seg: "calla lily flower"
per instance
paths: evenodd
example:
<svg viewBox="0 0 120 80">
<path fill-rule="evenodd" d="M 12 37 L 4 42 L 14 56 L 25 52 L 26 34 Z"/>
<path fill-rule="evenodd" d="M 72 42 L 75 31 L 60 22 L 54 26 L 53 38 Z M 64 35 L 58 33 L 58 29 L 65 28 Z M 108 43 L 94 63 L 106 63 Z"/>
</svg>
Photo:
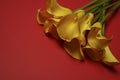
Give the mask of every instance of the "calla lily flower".
<svg viewBox="0 0 120 80">
<path fill-rule="evenodd" d="M 64 42 L 64 48 L 69 55 L 76 59 L 80 60 L 84 60 L 84 56 L 81 45 L 79 44 L 81 44 L 80 41 L 78 41 L 75 37 L 74 40 L 73 38 L 71 42 Z"/>
<path fill-rule="evenodd" d="M 109 42 L 110 44 L 111 39 L 106 39 L 105 37 L 101 36 L 101 27 L 102 27 L 101 23 L 97 22 L 96 23 L 92 25 L 90 30 L 87 36 L 87 42 L 88 42 L 86 46 L 85 45 L 85 49 L 84 49 L 90 58 L 95 61 L 100 61 L 104 58 L 105 52 L 104 48 L 107 46 L 108 46 Z"/>
<path fill-rule="evenodd" d="M 81 60 L 85 59 L 84 58 L 84 56 L 82 50 L 83 42 L 85 46 L 86 40 L 85 35 L 86 31 L 90 29 L 92 18 L 93 20 L 93 14 L 91 13 L 85 15 L 85 12 L 82 10 L 80 10 L 72 14 L 66 16 L 62 19 L 61 20 L 58 25 L 57 30 L 57 32 L 61 39 L 63 39 L 65 41 L 64 46 L 65 49 L 68 53 L 69 54 L 74 58 Z M 82 39 L 83 38 L 85 39 Z"/>
<path fill-rule="evenodd" d="M 111 49 L 107 46 L 105 49 L 105 54 L 103 59 L 102 62 L 110 66 L 112 66 L 120 64 L 120 61 L 114 56 L 110 50 Z"/>
<path fill-rule="evenodd" d="M 56 18 L 62 17 L 66 15 L 71 14 L 73 12 L 71 10 L 60 5 L 55 1 L 57 0 L 47 0 L 47 9 L 46 9 L 49 14 L 51 14 Z"/>
<path fill-rule="evenodd" d="M 100 36 L 101 32 L 101 27 L 102 27 L 100 23 L 98 22 L 99 23 L 95 23 L 91 28 L 90 32 L 89 32 L 87 37 L 88 43 L 92 48 L 100 49 L 104 49 L 107 45 L 108 47 L 108 45 L 111 41 L 113 39 L 108 39 L 102 36 Z"/>
<path fill-rule="evenodd" d="M 47 6 L 45 11 L 40 11 L 42 10 L 38 9 L 37 18 L 38 23 L 44 25 L 44 29 L 45 33 L 47 33 L 55 37 L 56 38 L 58 38 L 56 31 L 56 28 L 57 24 L 61 19 L 63 17 L 67 15 L 72 13 L 73 12 L 69 9 L 61 6 L 55 1 L 57 0 L 47 0 Z"/>
<path fill-rule="evenodd" d="M 61 17 L 65 16 L 72 13 L 73 12 L 69 9 L 61 6 L 55 1 L 57 0 L 47 0 L 47 5 L 45 6 L 47 6 L 45 11 L 40 11 L 42 10 L 38 9 L 37 16 L 37 20 L 39 24 L 44 24 L 46 20 L 53 19 L 53 20 L 58 19 L 58 20 L 62 18 Z"/>
<path fill-rule="evenodd" d="M 81 16 L 82 18 L 84 14 L 85 14 L 83 10 L 82 10 L 80 11 L 78 12 L 80 13 L 76 13 L 68 15 L 62 18 L 57 27 L 57 32 L 61 39 L 66 40 L 64 41 L 70 42 L 73 38 L 77 38 L 78 37 L 80 33 L 79 28 L 79 23 L 78 25 L 79 21 L 80 18 L 81 20 Z"/>
<path fill-rule="evenodd" d="M 87 39 L 88 43 L 85 47 L 84 49 L 90 58 L 95 61 L 100 61 L 110 66 L 111 66 L 115 65 L 120 64 L 120 63 L 111 52 L 108 46 L 111 41 L 111 39 L 108 39 L 102 36 L 101 33 L 101 27 L 102 27 L 100 23 L 98 22 L 94 24 L 93 25 L 91 28 L 90 33 L 89 31 Z"/>
</svg>

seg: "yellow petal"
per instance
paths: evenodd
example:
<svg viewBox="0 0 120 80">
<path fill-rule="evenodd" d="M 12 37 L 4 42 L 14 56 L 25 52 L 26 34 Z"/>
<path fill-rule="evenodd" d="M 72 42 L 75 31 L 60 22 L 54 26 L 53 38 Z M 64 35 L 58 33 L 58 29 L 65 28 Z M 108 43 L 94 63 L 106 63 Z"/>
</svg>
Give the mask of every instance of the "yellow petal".
<svg viewBox="0 0 120 80">
<path fill-rule="evenodd" d="M 74 39 L 70 42 L 65 42 L 64 45 L 64 49 L 66 50 L 68 54 L 74 58 L 79 60 L 83 60 L 84 58 L 84 57 L 80 43 L 77 39 Z"/>
<path fill-rule="evenodd" d="M 72 14 L 77 14 L 78 18 L 80 19 L 85 15 L 85 11 L 83 10 L 78 10 L 76 11 Z"/>
<path fill-rule="evenodd" d="M 71 14 L 66 16 L 62 19 L 61 20 L 58 25 L 57 28 L 58 36 L 59 34 L 60 38 L 68 42 L 69 42 L 74 38 L 78 37 L 79 35 L 79 29 L 78 22 L 78 18 L 76 14 Z"/>
<path fill-rule="evenodd" d="M 108 45 L 111 41 L 111 39 L 106 39 L 105 37 L 101 36 L 100 35 L 100 31 L 101 29 L 96 26 L 95 26 L 91 28 L 90 32 L 89 32 L 87 37 L 88 43 L 92 48 L 100 49 L 104 49 L 107 45 L 108 47 Z"/>
<path fill-rule="evenodd" d="M 79 20 L 79 23 L 80 29 L 79 29 L 81 33 L 82 33 L 87 30 L 90 30 L 91 22 L 94 16 L 92 13 L 89 13 L 85 15 Z"/>
<path fill-rule="evenodd" d="M 81 45 L 82 44 L 83 45 L 87 44 L 86 43 L 85 35 L 87 30 L 90 30 L 91 22 L 93 18 L 94 17 L 92 13 L 89 13 L 87 14 L 79 20 L 79 28 L 80 34 L 78 38 L 78 39 L 82 41 Z"/>
<path fill-rule="evenodd" d="M 57 33 L 56 27 L 57 23 L 55 21 L 51 20 L 47 20 L 45 23 L 43 29 L 44 27 L 44 32 L 49 35 L 57 39 L 60 39 Z"/>
<path fill-rule="evenodd" d="M 102 24 L 99 22 L 94 23 L 91 27 L 91 28 L 95 27 L 93 28 L 99 28 L 100 29 L 97 34 L 97 37 L 101 37 L 104 38 L 102 34 L 101 35 Z"/>
<path fill-rule="evenodd" d="M 72 11 L 70 9 L 63 7 L 56 2 L 56 0 L 48 0 L 47 3 L 47 9 L 48 13 L 52 14 L 53 15 L 55 16 L 53 17 L 59 17 L 67 15 L 72 13 Z"/>
<path fill-rule="evenodd" d="M 45 11 L 40 11 L 42 10 L 38 9 L 37 16 L 37 20 L 39 24 L 44 24 L 47 19 L 48 21 L 48 19 L 53 17 L 53 16 Z"/>
<path fill-rule="evenodd" d="M 120 64 L 120 60 L 119 62 L 118 60 L 111 52 L 108 46 L 107 48 L 106 46 L 105 51 L 105 55 L 102 61 L 106 64 L 110 66 L 114 66 L 115 65 Z"/>
</svg>

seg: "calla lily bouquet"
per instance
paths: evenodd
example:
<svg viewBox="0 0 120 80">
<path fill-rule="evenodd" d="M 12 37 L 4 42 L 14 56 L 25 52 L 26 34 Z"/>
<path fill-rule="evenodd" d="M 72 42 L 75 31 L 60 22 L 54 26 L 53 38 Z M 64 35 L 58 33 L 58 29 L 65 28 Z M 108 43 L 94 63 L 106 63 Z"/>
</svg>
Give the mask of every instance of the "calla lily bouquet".
<svg viewBox="0 0 120 80">
<path fill-rule="evenodd" d="M 108 46 L 112 39 L 113 38 L 109 38 L 109 39 L 104 36 L 105 21 L 107 18 L 109 16 L 119 8 L 120 4 L 120 0 L 112 1 L 114 0 L 94 0 L 90 3 L 76 10 L 72 10 L 68 8 L 66 8 L 58 4 L 56 0 L 47 0 L 46 10 L 42 11 L 43 10 L 38 9 L 37 18 L 38 23 L 42 25 L 43 25 L 44 30 L 45 34 L 49 34 L 58 40 L 62 40 L 63 42 L 63 46 L 67 53 L 73 57 L 74 58 L 83 61 L 85 56 L 83 55 L 87 54 L 93 61 L 96 61 L 101 62 L 107 65 L 112 66 L 119 64 L 120 64 L 119 60 L 113 55 Z"/>
</svg>

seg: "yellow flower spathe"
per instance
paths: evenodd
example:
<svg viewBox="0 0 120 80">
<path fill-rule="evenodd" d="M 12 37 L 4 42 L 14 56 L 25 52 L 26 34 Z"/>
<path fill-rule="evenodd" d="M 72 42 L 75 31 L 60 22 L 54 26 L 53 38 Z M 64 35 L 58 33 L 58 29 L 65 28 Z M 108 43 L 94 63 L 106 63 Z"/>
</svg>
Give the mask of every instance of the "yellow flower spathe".
<svg viewBox="0 0 120 80">
<path fill-rule="evenodd" d="M 55 1 L 57 0 L 47 0 L 47 8 L 46 9 L 49 14 L 51 14 L 56 18 L 62 17 L 66 15 L 71 14 L 73 12 L 71 10 L 60 5 Z"/>
<path fill-rule="evenodd" d="M 120 61 L 114 56 L 110 50 L 111 49 L 107 46 L 105 49 L 105 54 L 103 59 L 102 62 L 110 66 L 112 66 L 120 64 Z"/>
<path fill-rule="evenodd" d="M 102 25 L 98 22 L 94 24 L 91 28 L 90 32 L 89 32 L 87 37 L 88 43 L 92 48 L 100 49 L 104 49 L 107 45 L 108 47 L 108 45 L 111 41 L 111 39 L 108 39 L 102 36 L 100 36 L 101 32 Z"/>
<path fill-rule="evenodd" d="M 80 60 L 84 60 L 84 56 L 81 45 L 80 46 L 81 43 L 78 39 L 74 38 L 74 40 L 73 38 L 71 42 L 64 42 L 64 48 L 69 55 L 76 59 Z"/>
<path fill-rule="evenodd" d="M 62 18 L 63 17 L 67 15 L 72 13 L 73 12 L 69 9 L 61 6 L 55 1 L 57 0 L 47 0 L 47 5 L 45 6 L 47 6 L 45 11 L 41 11 L 39 8 L 37 14 L 37 19 L 38 23 L 43 25 L 44 29 L 44 32 L 51 35 L 56 38 L 58 38 L 56 31 L 56 29 L 57 25 Z"/>
<path fill-rule="evenodd" d="M 82 16 L 83 17 L 85 13 L 83 10 L 79 10 L 79 13 L 74 13 L 66 16 L 61 19 L 57 27 L 57 32 L 61 39 L 66 40 L 64 41 L 70 42 L 73 38 L 77 38 L 78 37 L 80 33 L 79 28 L 79 18 L 80 20 Z"/>
</svg>

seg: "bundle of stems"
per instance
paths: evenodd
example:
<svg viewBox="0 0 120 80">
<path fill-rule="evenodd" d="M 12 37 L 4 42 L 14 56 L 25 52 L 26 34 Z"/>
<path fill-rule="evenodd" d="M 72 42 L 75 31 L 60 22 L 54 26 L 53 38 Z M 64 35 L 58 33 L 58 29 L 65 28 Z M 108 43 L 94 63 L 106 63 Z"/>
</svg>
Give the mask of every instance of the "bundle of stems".
<svg viewBox="0 0 120 80">
<path fill-rule="evenodd" d="M 97 22 L 101 22 L 102 26 L 102 35 L 104 35 L 105 29 L 105 22 L 110 15 L 111 15 L 119 9 L 120 5 L 120 0 L 115 0 L 117 1 L 113 0 L 115 1 L 111 0 L 93 0 L 93 1 L 86 5 L 76 10 L 82 9 L 86 10 L 87 13 L 91 12 L 89 13 L 94 13 L 95 17 L 93 21 L 91 22 L 93 23 Z"/>
</svg>

